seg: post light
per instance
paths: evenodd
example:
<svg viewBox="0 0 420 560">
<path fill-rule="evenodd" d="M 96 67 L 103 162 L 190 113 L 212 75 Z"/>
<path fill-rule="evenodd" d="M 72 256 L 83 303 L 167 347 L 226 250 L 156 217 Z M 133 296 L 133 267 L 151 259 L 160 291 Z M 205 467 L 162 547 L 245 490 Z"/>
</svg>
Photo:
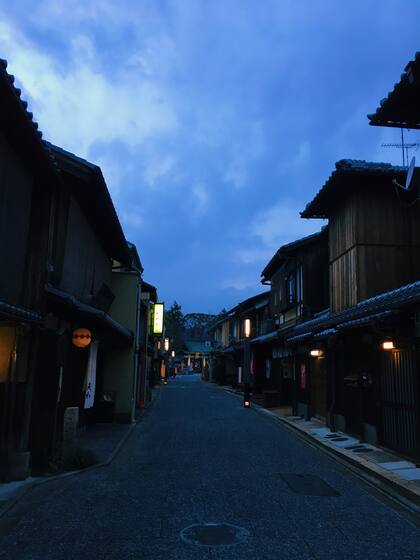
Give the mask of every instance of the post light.
<svg viewBox="0 0 420 560">
<path fill-rule="evenodd" d="M 171 355 L 172 358 L 176 357 L 175 356 L 175 350 L 172 350 Z"/>
<path fill-rule="evenodd" d="M 313 357 L 321 357 L 323 355 L 323 351 L 320 349 L 314 349 L 310 351 L 310 355 Z"/>
<path fill-rule="evenodd" d="M 392 340 L 387 340 L 382 342 L 382 348 L 385 350 L 391 350 L 395 348 L 394 344 Z"/>
<path fill-rule="evenodd" d="M 165 338 L 164 341 L 164 348 L 165 352 L 168 352 L 169 350 L 169 338 Z"/>
<path fill-rule="evenodd" d="M 250 404 L 251 404 L 250 400 L 250 396 L 249 383 L 248 385 L 244 387 L 244 408 L 250 408 Z"/>
<path fill-rule="evenodd" d="M 168 381 L 165 377 L 164 381 L 164 385 L 167 385 L 168 383 Z"/>
<path fill-rule="evenodd" d="M 244 322 L 244 334 L 245 338 L 249 338 L 251 335 L 251 321 L 248 317 Z"/>
</svg>

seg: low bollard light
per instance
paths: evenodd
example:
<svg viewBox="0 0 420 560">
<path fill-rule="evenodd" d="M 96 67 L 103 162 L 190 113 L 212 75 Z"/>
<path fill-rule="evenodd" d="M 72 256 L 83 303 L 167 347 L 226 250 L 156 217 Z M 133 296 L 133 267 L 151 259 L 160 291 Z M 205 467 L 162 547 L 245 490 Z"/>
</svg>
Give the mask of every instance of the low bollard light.
<svg viewBox="0 0 420 560">
<path fill-rule="evenodd" d="M 250 398 L 250 393 L 249 384 L 245 384 L 244 391 L 244 407 L 246 408 L 250 408 L 251 403 Z"/>
</svg>

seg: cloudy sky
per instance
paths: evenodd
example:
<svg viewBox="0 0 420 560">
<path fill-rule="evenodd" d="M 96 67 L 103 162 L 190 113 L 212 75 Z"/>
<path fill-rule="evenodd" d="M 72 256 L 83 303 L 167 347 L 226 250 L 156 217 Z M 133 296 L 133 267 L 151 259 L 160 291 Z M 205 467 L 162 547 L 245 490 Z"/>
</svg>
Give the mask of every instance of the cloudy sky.
<svg viewBox="0 0 420 560">
<path fill-rule="evenodd" d="M 145 278 L 158 286 L 160 297 L 169 305 L 175 298 L 186 311 L 216 312 L 262 290 L 260 272 L 279 245 L 320 229 L 320 222 L 300 220 L 299 213 L 327 178 L 339 158 L 352 158 L 401 163 L 400 151 L 381 147 L 382 142 L 399 142 L 399 130 L 368 127 L 366 114 L 374 111 L 420 46 L 418 40 L 419 0 L 114 0 L 17 0 L 12 3 L 0 0 L 0 57 L 7 59 L 46 139 L 101 166 L 128 239 L 137 244 L 145 269 Z M 418 141 L 418 132 L 408 132 L 407 141 Z"/>
</svg>

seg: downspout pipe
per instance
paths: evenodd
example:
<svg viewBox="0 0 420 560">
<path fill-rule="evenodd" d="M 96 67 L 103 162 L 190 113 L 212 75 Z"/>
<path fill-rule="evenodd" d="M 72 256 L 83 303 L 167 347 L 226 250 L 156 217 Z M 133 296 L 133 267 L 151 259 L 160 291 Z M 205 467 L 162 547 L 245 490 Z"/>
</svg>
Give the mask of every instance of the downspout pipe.
<svg viewBox="0 0 420 560">
<path fill-rule="evenodd" d="M 139 367 L 140 345 L 140 334 L 141 304 L 141 294 L 142 278 L 141 273 L 137 275 L 138 277 L 136 288 L 136 327 L 134 343 L 135 345 L 134 351 L 133 374 L 132 379 L 133 383 L 132 390 L 131 417 L 131 421 L 134 422 L 135 420 L 136 400 L 138 388 L 138 384 L 140 380 L 139 375 Z"/>
</svg>

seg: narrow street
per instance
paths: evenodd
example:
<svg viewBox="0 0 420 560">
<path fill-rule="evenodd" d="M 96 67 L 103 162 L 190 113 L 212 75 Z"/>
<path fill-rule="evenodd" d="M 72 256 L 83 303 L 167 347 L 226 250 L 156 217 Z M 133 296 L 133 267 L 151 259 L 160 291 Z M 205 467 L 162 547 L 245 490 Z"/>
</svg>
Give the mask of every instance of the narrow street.
<svg viewBox="0 0 420 560">
<path fill-rule="evenodd" d="M 299 440 L 286 429 L 253 410 L 244 410 L 240 399 L 202 381 L 197 375 L 180 376 L 159 389 L 157 398 L 111 465 L 40 486 L 29 492 L 0 524 L 0 558 L 28 560 L 93 559 L 143 559 L 181 560 L 206 558 L 223 559 L 341 559 L 416 559 L 420 557 L 419 530 L 410 518 L 382 501 L 337 463 Z M 186 543 L 179 533 L 190 524 L 224 522 L 243 528 L 243 541 L 235 545 L 209 548 Z M 329 486 L 318 484 L 321 493 L 330 495 L 307 495 L 293 491 L 286 480 L 288 474 L 306 474 L 318 477 Z"/>
</svg>

